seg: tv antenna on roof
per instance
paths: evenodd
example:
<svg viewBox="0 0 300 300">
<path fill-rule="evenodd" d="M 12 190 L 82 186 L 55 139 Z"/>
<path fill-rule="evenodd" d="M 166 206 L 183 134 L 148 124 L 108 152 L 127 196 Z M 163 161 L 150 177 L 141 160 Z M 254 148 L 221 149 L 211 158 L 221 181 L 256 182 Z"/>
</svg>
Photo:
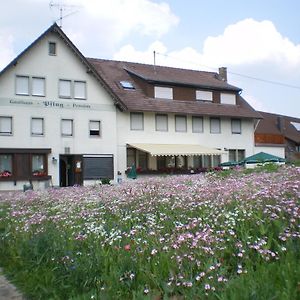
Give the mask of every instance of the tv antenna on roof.
<svg viewBox="0 0 300 300">
<path fill-rule="evenodd" d="M 59 27 L 62 28 L 62 20 L 65 18 L 78 12 L 78 10 L 70 12 L 64 15 L 63 16 L 63 11 L 69 10 L 71 9 L 78 8 L 81 6 L 75 5 L 68 5 L 61 3 L 55 3 L 52 1 L 50 1 L 49 6 L 51 10 L 53 7 L 59 9 L 60 16 L 59 19 L 55 20 L 56 21 L 54 22 L 59 21 Z"/>
</svg>

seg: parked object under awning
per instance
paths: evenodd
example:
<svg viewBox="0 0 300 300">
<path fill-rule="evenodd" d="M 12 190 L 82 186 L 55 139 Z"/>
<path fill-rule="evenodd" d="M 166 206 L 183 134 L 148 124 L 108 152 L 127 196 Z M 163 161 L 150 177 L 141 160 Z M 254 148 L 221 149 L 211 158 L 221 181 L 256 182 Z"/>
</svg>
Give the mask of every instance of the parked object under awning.
<svg viewBox="0 0 300 300">
<path fill-rule="evenodd" d="M 192 155 L 220 155 L 226 152 L 217 149 L 209 148 L 204 146 L 191 144 L 150 144 L 135 143 L 131 144 L 127 144 L 130 146 L 137 149 L 148 153 L 153 156 L 165 156 Z"/>
</svg>

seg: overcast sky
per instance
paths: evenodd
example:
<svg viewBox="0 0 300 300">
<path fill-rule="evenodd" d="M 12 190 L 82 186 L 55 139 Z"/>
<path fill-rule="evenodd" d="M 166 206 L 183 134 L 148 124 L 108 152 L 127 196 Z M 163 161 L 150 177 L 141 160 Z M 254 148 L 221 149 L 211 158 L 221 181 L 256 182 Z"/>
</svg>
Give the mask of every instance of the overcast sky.
<svg viewBox="0 0 300 300">
<path fill-rule="evenodd" d="M 60 6 L 64 17 L 62 21 L 62 29 L 85 56 L 138 62 L 153 63 L 153 51 L 157 51 L 156 64 L 202 70 L 217 71 L 220 66 L 228 67 L 228 78 L 230 83 L 243 89 L 242 95 L 255 109 L 300 117 L 300 1 L 296 0 L 169 0 L 162 1 L 152 0 L 16 0 L 6 1 L 2 0 L 0 4 L 0 70 L 4 67 L 42 33 L 56 20 L 60 25 Z"/>
</svg>

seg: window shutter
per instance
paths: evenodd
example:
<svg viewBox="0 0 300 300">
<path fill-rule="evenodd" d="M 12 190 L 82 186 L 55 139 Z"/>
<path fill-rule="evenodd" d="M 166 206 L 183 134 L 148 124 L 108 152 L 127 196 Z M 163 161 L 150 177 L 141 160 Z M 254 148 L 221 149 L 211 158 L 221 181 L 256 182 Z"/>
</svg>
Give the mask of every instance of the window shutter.
<svg viewBox="0 0 300 300">
<path fill-rule="evenodd" d="M 73 134 L 73 120 L 62 120 L 62 135 L 68 136 L 72 136 Z"/>
<path fill-rule="evenodd" d="M 131 113 L 131 130 L 142 130 L 144 129 L 143 118 L 143 114 L 141 113 Z"/>
<path fill-rule="evenodd" d="M 175 130 L 178 132 L 186 132 L 187 130 L 187 124 L 186 117 L 184 116 L 175 116 Z"/>
<path fill-rule="evenodd" d="M 241 132 L 241 120 L 239 119 L 232 119 L 231 123 L 232 129 L 232 133 L 235 134 L 240 134 Z"/>
<path fill-rule="evenodd" d="M 169 99 L 173 99 L 173 89 L 168 87 L 161 87 L 155 86 L 154 88 L 154 92 L 155 98 Z"/>
<path fill-rule="evenodd" d="M 228 104 L 235 105 L 236 103 L 236 96 L 235 94 L 221 93 L 220 97 L 221 103 L 222 104 Z"/>
<path fill-rule="evenodd" d="M 196 90 L 196 100 L 212 101 L 213 99 L 212 100 L 213 96 L 212 98 L 212 92 L 208 91 L 206 91 Z"/>
<path fill-rule="evenodd" d="M 8 134 L 12 134 L 12 118 L 10 117 L 0 117 L 0 133 Z"/>
<path fill-rule="evenodd" d="M 210 121 L 210 132 L 213 133 L 220 133 L 221 131 L 220 119 L 216 118 L 211 118 Z"/>
<path fill-rule="evenodd" d="M 32 134 L 35 135 L 43 135 L 44 131 L 43 133 L 43 119 L 41 118 L 32 118 Z"/>
<path fill-rule="evenodd" d="M 192 117 L 192 130 L 194 133 L 198 133 L 203 132 L 203 118 L 201 117 Z"/>
<path fill-rule="evenodd" d="M 45 79 L 43 78 L 32 78 L 32 95 L 39 96 L 45 96 Z"/>
<path fill-rule="evenodd" d="M 16 79 L 16 94 L 23 95 L 29 95 L 29 77 L 25 76 L 17 76 Z"/>
<path fill-rule="evenodd" d="M 59 80 L 59 96 L 61 97 L 70 98 L 71 96 L 71 81 L 69 80 Z"/>
<path fill-rule="evenodd" d="M 81 99 L 86 99 L 86 82 L 76 81 L 74 83 L 74 98 Z"/>
<path fill-rule="evenodd" d="M 156 130 L 159 131 L 168 131 L 168 116 L 166 115 L 156 115 Z"/>
</svg>

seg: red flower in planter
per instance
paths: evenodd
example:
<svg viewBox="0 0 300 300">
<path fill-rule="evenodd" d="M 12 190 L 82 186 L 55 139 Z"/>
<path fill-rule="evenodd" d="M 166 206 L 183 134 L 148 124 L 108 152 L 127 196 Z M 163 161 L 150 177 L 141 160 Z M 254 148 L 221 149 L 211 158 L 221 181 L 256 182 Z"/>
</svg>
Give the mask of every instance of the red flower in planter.
<svg viewBox="0 0 300 300">
<path fill-rule="evenodd" d="M 11 177 L 12 175 L 10 171 L 5 170 L 1 172 L 0 173 L 0 177 L 3 178 Z"/>
</svg>

